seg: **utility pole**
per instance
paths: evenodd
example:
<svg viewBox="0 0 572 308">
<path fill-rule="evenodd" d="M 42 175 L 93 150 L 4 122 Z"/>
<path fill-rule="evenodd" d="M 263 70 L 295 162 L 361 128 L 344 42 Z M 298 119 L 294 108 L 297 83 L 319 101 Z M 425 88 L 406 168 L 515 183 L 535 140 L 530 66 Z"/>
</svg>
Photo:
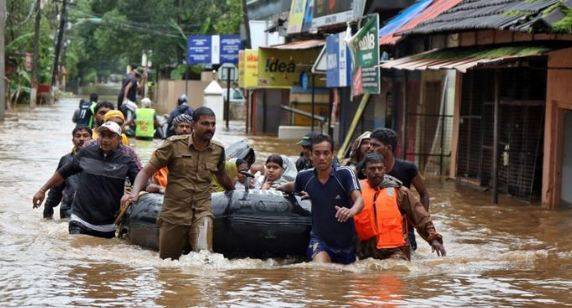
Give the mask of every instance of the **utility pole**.
<svg viewBox="0 0 572 308">
<path fill-rule="evenodd" d="M 33 45 L 33 54 L 32 65 L 31 80 L 30 103 L 30 107 L 32 108 L 36 107 L 38 81 L 37 74 L 38 76 L 39 53 L 39 38 L 41 15 L 41 11 L 40 7 L 41 3 L 41 0 L 36 0 L 35 10 L 36 14 L 34 30 Z"/>
<path fill-rule="evenodd" d="M 66 10 L 67 0 L 63 0 L 61 13 L 60 14 L 60 22 L 57 40 L 56 42 L 54 64 L 52 74 L 52 78 L 51 82 L 52 90 L 56 86 L 58 77 L 59 58 L 62 44 L 63 40 L 63 35 L 65 30 L 66 16 Z"/>
<path fill-rule="evenodd" d="M 0 0 L 0 121 L 3 121 L 5 116 L 6 103 L 6 99 L 5 70 L 5 42 L 4 38 L 5 34 L 6 14 L 6 4 L 5 0 Z"/>
<path fill-rule="evenodd" d="M 249 25 L 248 12 L 246 0 L 242 0 L 243 20 L 244 25 L 246 34 L 245 48 L 248 49 L 252 48 L 251 47 L 251 42 L 250 29 Z"/>
</svg>

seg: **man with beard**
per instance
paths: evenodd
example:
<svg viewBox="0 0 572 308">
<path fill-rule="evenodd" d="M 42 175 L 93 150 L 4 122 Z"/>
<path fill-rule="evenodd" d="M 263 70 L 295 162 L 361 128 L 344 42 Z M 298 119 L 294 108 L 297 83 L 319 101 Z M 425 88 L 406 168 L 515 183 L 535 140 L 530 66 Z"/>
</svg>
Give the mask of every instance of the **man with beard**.
<svg viewBox="0 0 572 308">
<path fill-rule="evenodd" d="M 162 259 L 178 259 L 186 248 L 191 247 L 194 251 L 205 250 L 212 251 L 213 221 L 214 216 L 212 212 L 211 201 L 211 177 L 213 173 L 225 190 L 234 190 L 233 182 L 226 172 L 225 167 L 225 154 L 224 147 L 212 139 L 214 135 L 216 120 L 214 112 L 206 107 L 199 107 L 193 113 L 192 133 L 188 135 L 173 136 L 166 140 L 153 154 L 149 162 L 137 176 L 131 193 L 126 195 L 122 199 L 122 207 L 126 207 L 130 203 L 136 201 L 140 192 L 144 190 L 149 178 L 161 168 L 167 166 L 169 170 L 168 178 L 162 211 L 158 219 L 159 229 L 159 254 Z"/>
<path fill-rule="evenodd" d="M 61 201 L 60 214 L 60 219 L 69 218 L 71 214 L 71 207 L 75 192 L 79 184 L 79 177 L 75 175 L 66 179 L 63 184 L 53 188 L 49 191 L 44 207 L 43 216 L 46 219 L 52 219 L 54 211 L 53 208 L 57 206 Z M 74 146 L 71 152 L 61 157 L 57 169 L 59 169 L 66 164 L 71 162 L 77 153 L 92 137 L 92 131 L 89 127 L 79 127 L 75 128 L 72 132 L 72 142 Z"/>
<path fill-rule="evenodd" d="M 79 184 L 74 197 L 69 225 L 69 234 L 84 234 L 98 237 L 111 238 L 115 236 L 115 216 L 119 211 L 120 201 L 124 191 L 125 179 L 128 178 L 133 182 L 139 170 L 134 159 L 121 151 L 121 128 L 114 122 L 109 121 L 98 127 L 99 137 L 98 142 L 87 145 L 78 152 L 71 162 L 58 169 L 54 174 L 33 197 L 33 207 L 35 208 L 41 205 L 47 190 L 62 184 L 65 179 L 75 174 L 79 174 Z"/>
<path fill-rule="evenodd" d="M 411 191 L 394 178 L 386 174 L 385 160 L 383 156 L 377 153 L 368 153 L 364 161 L 365 173 L 368 179 L 360 181 L 364 203 L 364 208 L 360 213 L 354 216 L 356 231 L 360 241 L 358 247 L 358 254 L 360 258 L 372 257 L 379 259 L 399 259 L 410 260 L 409 226 L 416 228 L 421 237 L 427 241 L 435 252 L 440 256 L 446 256 L 442 238 L 436 231 L 429 214 L 423 205 L 415 197 Z"/>
</svg>

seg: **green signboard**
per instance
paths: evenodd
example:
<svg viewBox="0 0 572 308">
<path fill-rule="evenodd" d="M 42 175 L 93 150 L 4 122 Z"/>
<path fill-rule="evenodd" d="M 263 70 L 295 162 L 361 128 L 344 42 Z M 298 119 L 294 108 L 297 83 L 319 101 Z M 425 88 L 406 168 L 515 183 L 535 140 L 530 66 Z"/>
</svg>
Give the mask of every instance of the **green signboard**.
<svg viewBox="0 0 572 308">
<path fill-rule="evenodd" d="M 354 68 L 352 82 L 352 92 L 354 96 L 365 94 L 380 94 L 380 87 L 379 48 L 379 15 L 373 14 L 365 17 L 363 21 L 365 25 L 349 40 L 349 45 L 353 55 L 353 66 Z"/>
</svg>

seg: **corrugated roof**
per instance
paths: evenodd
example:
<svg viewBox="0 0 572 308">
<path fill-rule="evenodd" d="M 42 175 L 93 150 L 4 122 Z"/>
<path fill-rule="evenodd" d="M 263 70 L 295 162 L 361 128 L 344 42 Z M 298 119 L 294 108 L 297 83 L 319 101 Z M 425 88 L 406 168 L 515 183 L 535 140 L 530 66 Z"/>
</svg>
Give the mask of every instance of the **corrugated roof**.
<svg viewBox="0 0 572 308">
<path fill-rule="evenodd" d="M 402 26 L 408 22 L 413 18 L 419 14 L 433 2 L 433 0 L 418 0 L 417 2 L 407 8 L 403 10 L 397 15 L 386 23 L 379 31 L 380 45 L 385 45 L 392 38 L 394 33 L 399 30 Z"/>
<path fill-rule="evenodd" d="M 455 69 L 463 73 L 472 68 L 481 65 L 510 61 L 526 57 L 542 56 L 555 49 L 553 47 L 528 45 L 520 46 L 489 47 L 457 48 L 434 50 L 386 62 L 381 64 L 381 68 L 388 69 L 411 70 L 428 70 Z"/>
<path fill-rule="evenodd" d="M 462 0 L 433 0 L 432 3 L 416 15 L 412 16 L 407 22 L 394 31 L 391 35 L 387 35 L 383 37 L 380 37 L 380 45 L 392 45 L 396 43 L 401 39 L 403 33 L 412 29 L 419 24 L 434 18 L 443 12 L 453 7 Z"/>
<path fill-rule="evenodd" d="M 321 40 L 313 39 L 312 40 L 298 41 L 287 43 L 285 44 L 275 45 L 267 47 L 262 48 L 269 49 L 293 50 L 301 50 L 314 48 L 324 46 L 325 44 L 325 40 Z"/>
<path fill-rule="evenodd" d="M 560 11 L 566 8 L 566 1 L 554 0 L 462 0 L 460 3 L 444 12 L 435 18 L 425 21 L 406 33 L 409 34 L 424 34 L 440 32 L 447 32 L 467 30 L 492 29 L 520 31 L 545 32 L 550 32 L 552 25 L 561 19 L 563 15 L 552 15 L 551 18 L 546 18 L 556 10 Z"/>
</svg>

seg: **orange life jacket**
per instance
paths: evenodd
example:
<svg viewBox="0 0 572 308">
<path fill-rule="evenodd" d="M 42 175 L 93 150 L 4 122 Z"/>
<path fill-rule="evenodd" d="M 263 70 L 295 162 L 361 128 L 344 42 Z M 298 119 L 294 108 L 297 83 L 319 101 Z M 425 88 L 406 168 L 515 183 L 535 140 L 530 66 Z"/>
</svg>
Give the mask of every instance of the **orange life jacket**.
<svg viewBox="0 0 572 308">
<path fill-rule="evenodd" d="M 157 184 L 164 188 L 166 188 L 167 184 L 168 172 L 169 172 L 167 167 L 164 167 L 160 169 L 152 176 Z"/>
<path fill-rule="evenodd" d="M 397 198 L 398 194 L 396 188 L 372 188 L 367 180 L 360 181 L 362 190 L 361 192 L 364 202 L 364 207 L 360 213 L 354 216 L 356 232 L 360 240 L 363 241 L 370 239 L 377 235 L 377 243 L 376 247 L 379 249 L 401 247 L 406 245 L 406 241 L 404 235 L 404 220 L 398 206 Z"/>
</svg>

